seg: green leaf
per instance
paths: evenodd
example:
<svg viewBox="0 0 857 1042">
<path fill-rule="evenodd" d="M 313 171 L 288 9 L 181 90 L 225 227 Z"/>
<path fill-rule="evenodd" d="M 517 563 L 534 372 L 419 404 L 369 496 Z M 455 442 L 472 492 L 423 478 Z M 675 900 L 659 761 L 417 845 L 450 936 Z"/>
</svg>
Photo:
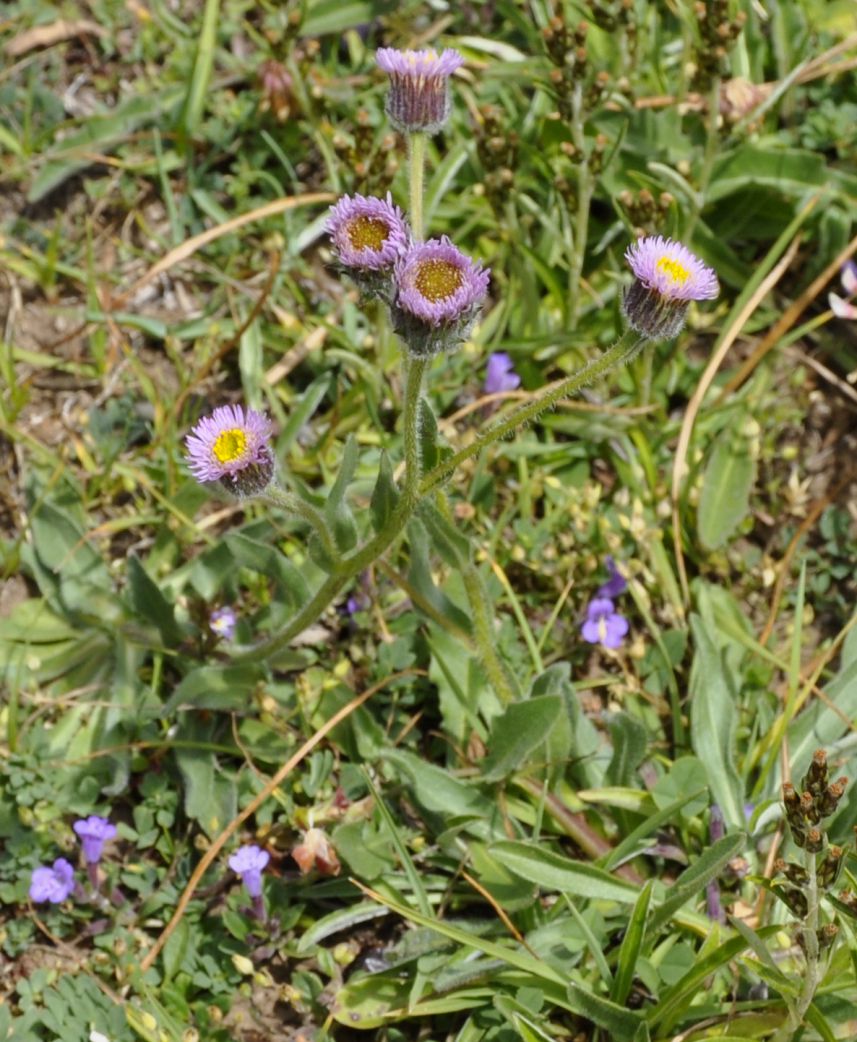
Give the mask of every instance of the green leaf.
<svg viewBox="0 0 857 1042">
<path fill-rule="evenodd" d="M 857 713 L 857 660 L 844 666 L 833 680 L 824 689 L 825 699 L 815 698 L 809 707 L 799 714 L 788 729 L 788 736 L 792 776 L 798 778 L 802 777 L 809 765 L 815 750 L 822 747 L 828 747 L 849 730 L 849 722 Z"/>
<path fill-rule="evenodd" d="M 599 867 L 582 862 L 574 861 L 539 845 L 515 841 L 502 841 L 491 845 L 488 852 L 501 864 L 517 875 L 546 890 L 564 892 L 576 897 L 615 901 L 627 904 L 635 903 L 640 888 L 613 876 Z"/>
<path fill-rule="evenodd" d="M 212 752 L 202 749 L 176 748 L 175 756 L 185 787 L 184 809 L 186 814 L 197 822 L 210 838 L 214 838 L 237 813 L 237 788 L 232 779 L 225 775 Z"/>
<path fill-rule="evenodd" d="M 690 675 L 690 715 L 691 743 L 694 751 L 705 766 L 708 775 L 709 787 L 728 824 L 739 828 L 744 825 L 743 803 L 743 788 L 734 763 L 734 752 L 736 725 L 736 711 L 733 696 L 721 658 L 700 617 L 692 614 L 691 624 L 696 650 Z"/>
<path fill-rule="evenodd" d="M 811 189 L 825 186 L 828 181 L 828 170 L 823 156 L 812 152 L 795 149 L 779 149 L 748 144 L 720 155 L 715 163 L 705 201 L 712 202 L 752 186 L 762 186 L 778 194 L 803 196 Z"/>
<path fill-rule="evenodd" d="M 190 928 L 186 919 L 182 919 L 168 939 L 163 950 L 163 959 L 164 981 L 170 981 L 182 967 L 188 948 L 190 940 Z"/>
<path fill-rule="evenodd" d="M 229 711 L 243 709 L 248 706 L 259 682 L 264 675 L 264 665 L 254 663 L 244 663 L 239 665 L 206 665 L 194 669 L 185 676 L 161 710 L 161 717 L 167 717 L 178 708 L 191 707 L 201 709 Z"/>
<path fill-rule="evenodd" d="M 437 443 L 438 435 L 437 422 L 433 410 L 426 398 L 420 398 L 418 406 L 418 415 L 417 419 L 421 460 L 420 459 L 421 468 L 424 473 L 430 471 L 440 460 L 440 454 Z"/>
<path fill-rule="evenodd" d="M 607 999 L 591 994 L 580 985 L 572 981 L 568 988 L 568 999 L 573 1010 L 580 1015 L 585 1017 L 606 1031 L 619 1042 L 633 1042 L 641 1025 L 642 1017 Z"/>
<path fill-rule="evenodd" d="M 651 791 L 651 796 L 658 808 L 668 806 L 688 792 L 702 790 L 699 799 L 684 802 L 680 812 L 683 819 L 689 819 L 704 809 L 708 801 L 705 791 L 708 778 L 705 766 L 696 756 L 683 756 L 675 760 L 670 766 L 666 774 L 659 779 Z"/>
<path fill-rule="evenodd" d="M 468 539 L 458 531 L 432 502 L 425 501 L 420 507 L 419 516 L 425 527 L 434 548 L 443 560 L 454 569 L 461 569 L 467 566 L 470 560 L 470 544 Z"/>
<path fill-rule="evenodd" d="M 638 721 L 625 712 L 614 713 L 609 719 L 608 725 L 613 746 L 613 755 L 605 773 L 605 784 L 611 786 L 629 787 L 637 768 L 645 757 L 648 745 L 646 729 Z"/>
<path fill-rule="evenodd" d="M 374 527 L 376 531 L 381 531 L 391 517 L 399 498 L 399 494 L 394 481 L 392 466 L 388 455 L 385 450 L 381 450 L 377 480 L 372 495 L 370 505 Z"/>
<path fill-rule="evenodd" d="M 548 695 L 509 705 L 502 714 L 493 721 L 488 743 L 489 753 L 482 766 L 482 776 L 487 781 L 496 781 L 523 767 L 531 753 L 545 743 L 565 709 L 564 700 L 559 695 Z"/>
<path fill-rule="evenodd" d="M 300 28 L 300 35 L 304 37 L 312 37 L 330 34 L 342 34 L 345 30 L 372 23 L 378 16 L 394 8 L 393 0 L 309 0 L 305 8 L 306 14 Z"/>
<path fill-rule="evenodd" d="M 668 922 L 672 915 L 697 894 L 722 872 L 730 860 L 746 848 L 747 839 L 743 833 L 729 834 L 717 841 L 702 854 L 690 867 L 685 870 L 669 888 L 669 895 L 653 912 L 651 920 L 651 931 L 655 931 Z"/>
<path fill-rule="evenodd" d="M 697 960 L 685 976 L 661 993 L 658 1004 L 647 1011 L 646 1017 L 651 1029 L 663 1024 L 667 1029 L 675 1016 L 680 1015 L 689 999 L 696 993 L 704 981 L 716 970 L 738 956 L 748 946 L 745 938 L 738 936 L 720 944 Z M 765 926 L 757 932 L 764 941 L 774 936 L 783 928 L 779 925 Z"/>
<path fill-rule="evenodd" d="M 635 852 L 637 846 L 642 840 L 667 823 L 674 820 L 676 815 L 686 803 L 695 800 L 705 789 L 697 789 L 682 796 L 666 807 L 654 813 L 624 838 L 602 862 L 603 868 L 610 868 L 620 863 Z"/>
<path fill-rule="evenodd" d="M 457 628 L 469 633 L 472 627 L 470 618 L 460 609 L 438 588 L 433 579 L 429 553 L 429 540 L 425 525 L 417 518 L 412 518 L 408 525 L 408 534 L 410 550 L 410 565 L 408 575 L 408 581 L 427 603 L 432 606 L 438 614 L 446 618 Z"/>
<path fill-rule="evenodd" d="M 356 438 L 350 434 L 345 444 L 339 472 L 328 496 L 324 511 L 333 533 L 334 538 L 339 549 L 344 552 L 351 550 L 356 545 L 358 538 L 357 526 L 351 510 L 346 501 L 346 492 L 353 478 L 358 460 L 358 446 Z"/>
<path fill-rule="evenodd" d="M 433 765 L 405 751 L 387 748 L 381 754 L 386 762 L 399 768 L 410 778 L 415 798 L 427 809 L 447 816 L 466 817 L 474 816 L 491 820 L 494 816 L 493 802 L 479 792 L 475 785 L 457 780 L 447 771 Z"/>
<path fill-rule="evenodd" d="M 751 454 L 747 437 L 727 428 L 716 439 L 705 469 L 697 516 L 697 522 L 700 541 L 707 550 L 716 549 L 725 545 L 749 512 L 749 499 L 756 475 L 756 462 Z"/>
<path fill-rule="evenodd" d="M 612 984 L 610 996 L 611 1000 L 621 1005 L 626 1001 L 632 987 L 638 957 L 642 946 L 653 885 L 650 879 L 643 888 L 635 904 L 618 954 L 616 970 Z"/>
<path fill-rule="evenodd" d="M 181 630 L 175 619 L 174 608 L 148 574 L 136 555 L 130 555 L 127 560 L 128 595 L 131 608 L 137 614 L 155 625 L 159 630 L 163 643 L 168 647 L 172 647 L 180 643 L 182 636 Z"/>
<path fill-rule="evenodd" d="M 388 909 L 373 902 L 363 901 L 334 911 L 315 920 L 313 924 L 299 939 L 296 950 L 299 956 L 308 954 L 314 946 L 334 934 L 343 930 L 351 930 L 362 924 L 390 914 Z"/>
</svg>

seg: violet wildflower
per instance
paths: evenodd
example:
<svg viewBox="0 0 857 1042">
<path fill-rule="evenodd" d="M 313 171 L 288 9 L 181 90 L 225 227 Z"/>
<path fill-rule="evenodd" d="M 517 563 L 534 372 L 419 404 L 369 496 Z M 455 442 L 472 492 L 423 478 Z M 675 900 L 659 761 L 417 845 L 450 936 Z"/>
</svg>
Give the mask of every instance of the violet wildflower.
<svg viewBox="0 0 857 1042">
<path fill-rule="evenodd" d="M 219 637 L 227 641 L 232 640 L 237 622 L 237 617 L 235 612 L 230 606 L 224 606 L 211 612 L 209 619 L 209 625 L 211 630 Z"/>
<path fill-rule="evenodd" d="M 251 409 L 245 410 L 239 405 L 217 407 L 210 416 L 204 417 L 195 425 L 185 442 L 187 450 L 186 460 L 193 475 L 201 483 L 217 481 L 233 494 L 243 497 L 260 494 L 270 485 L 274 475 L 274 460 L 269 441 L 272 435 L 272 428 L 266 416 Z"/>
<path fill-rule="evenodd" d="M 104 843 L 116 836 L 117 832 L 116 826 L 107 819 L 96 815 L 92 815 L 87 818 L 76 821 L 73 826 L 75 832 L 81 840 L 85 860 L 89 866 L 99 864 L 102 856 Z"/>
<path fill-rule="evenodd" d="M 414 243 L 397 263 L 395 272 L 396 294 L 394 313 L 394 327 L 412 354 L 423 357 L 454 348 L 467 337 L 475 321 L 488 288 L 490 273 L 459 250 L 445 237 Z"/>
<path fill-rule="evenodd" d="M 607 556 L 606 563 L 609 576 L 608 580 L 598 588 L 596 596 L 600 598 L 607 598 L 612 599 L 624 593 L 627 588 L 627 582 L 624 577 L 619 571 L 612 556 Z"/>
<path fill-rule="evenodd" d="M 228 858 L 229 867 L 239 875 L 250 897 L 255 898 L 260 897 L 262 892 L 262 872 L 270 860 L 270 853 L 255 845 L 243 845 Z"/>
<path fill-rule="evenodd" d="M 841 284 L 849 299 L 845 299 L 834 293 L 829 293 L 828 298 L 829 307 L 836 317 L 849 320 L 857 319 L 857 306 L 851 300 L 857 293 L 857 264 L 850 259 L 843 266 L 840 272 Z"/>
<path fill-rule="evenodd" d="M 46 902 L 57 904 L 61 903 L 68 898 L 75 888 L 74 868 L 65 858 L 57 858 L 51 867 L 39 866 L 33 870 L 29 891 L 29 898 L 37 903 Z"/>
<path fill-rule="evenodd" d="M 410 50 L 401 51 L 393 48 L 381 48 L 376 51 L 376 63 L 390 78 L 390 89 L 386 103 L 386 112 L 395 127 L 405 133 L 420 132 L 431 134 L 438 132 L 447 121 L 451 109 L 449 78 L 465 61 L 460 53 L 451 49 L 439 53 L 432 49 L 416 51 Z"/>
<path fill-rule="evenodd" d="M 656 340 L 674 338 L 683 327 L 690 301 L 715 298 L 720 290 L 715 272 L 701 261 L 686 246 L 661 236 L 648 236 L 638 240 L 627 249 L 625 255 L 635 277 L 635 283 L 626 291 L 622 305 L 624 314 L 631 328 L 647 339 Z"/>
<path fill-rule="evenodd" d="M 356 195 L 352 197 L 345 195 L 331 208 L 326 227 L 339 263 L 346 268 L 364 292 L 387 299 L 390 294 L 390 279 L 395 263 L 407 248 L 410 241 L 410 231 L 401 210 L 394 205 L 389 192 L 386 199 Z"/>
<path fill-rule="evenodd" d="M 581 633 L 585 641 L 594 644 L 600 644 L 609 649 L 615 649 L 619 647 L 629 630 L 629 623 L 623 616 L 616 611 L 612 600 L 604 597 L 596 597 L 589 604 L 587 608 L 587 617 L 581 628 Z"/>
<path fill-rule="evenodd" d="M 484 384 L 484 390 L 486 394 L 492 394 L 515 390 L 521 383 L 521 379 L 515 371 L 511 357 L 506 352 L 494 352 L 489 356 Z"/>
</svg>

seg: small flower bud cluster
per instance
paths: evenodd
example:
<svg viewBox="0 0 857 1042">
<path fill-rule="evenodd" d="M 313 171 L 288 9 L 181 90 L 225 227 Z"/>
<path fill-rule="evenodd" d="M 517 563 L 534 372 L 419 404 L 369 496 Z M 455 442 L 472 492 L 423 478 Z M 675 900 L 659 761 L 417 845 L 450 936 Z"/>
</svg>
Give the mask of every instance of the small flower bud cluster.
<svg viewBox="0 0 857 1042">
<path fill-rule="evenodd" d="M 661 192 L 657 197 L 646 187 L 635 193 L 627 189 L 618 194 L 618 201 L 634 228 L 634 233 L 638 238 L 651 234 L 665 223 L 675 199 L 669 192 Z"/>
<path fill-rule="evenodd" d="M 550 73 L 550 80 L 555 92 L 557 107 L 554 117 L 569 123 L 575 116 L 573 97 L 577 83 L 585 86 L 591 76 L 591 69 L 588 63 L 588 55 L 585 43 L 589 25 L 583 20 L 573 29 L 566 23 L 563 5 L 556 2 L 554 15 L 542 34 L 549 60 L 554 67 Z"/>
<path fill-rule="evenodd" d="M 479 110 L 481 119 L 476 129 L 476 148 L 482 167 L 485 172 L 483 183 L 486 197 L 495 212 L 501 212 L 508 198 L 508 194 L 515 177 L 514 172 L 517 166 L 520 137 L 516 132 L 508 130 L 502 109 L 493 105 L 486 105 Z"/>
<path fill-rule="evenodd" d="M 696 90 L 706 91 L 714 78 L 720 75 L 729 50 L 739 35 L 746 21 L 746 14 L 740 10 L 734 17 L 730 17 L 728 0 L 698 0 L 694 5 L 695 18 L 701 39 L 695 54 L 693 86 Z"/>
<path fill-rule="evenodd" d="M 822 823 L 835 812 L 845 792 L 848 780 L 843 777 L 830 782 L 826 753 L 819 748 L 815 754 L 798 792 L 791 783 L 784 783 L 782 789 L 786 820 L 794 843 L 813 858 L 806 863 L 811 867 L 815 863 L 816 887 L 812 890 L 810 873 L 806 867 L 780 858 L 774 862 L 774 873 L 784 881 L 774 884 L 773 890 L 799 920 L 806 919 L 809 911 L 809 899 L 812 894 L 831 890 L 837 881 L 844 857 L 844 848 L 829 844 Z M 836 938 L 838 926 L 828 922 L 815 931 L 819 952 L 831 946 Z M 806 952 L 806 934 L 801 930 L 797 939 L 802 949 Z M 849 904 L 847 893 L 842 895 L 842 903 Z M 853 903 L 857 916 L 857 902 Z"/>
<path fill-rule="evenodd" d="M 259 112 L 264 113 L 269 112 L 278 123 L 286 123 L 295 106 L 292 78 L 284 66 L 274 59 L 267 59 L 261 65 L 258 73 L 261 95 L 259 105 Z"/>
<path fill-rule="evenodd" d="M 399 158 L 396 150 L 397 136 L 392 132 L 385 134 L 376 145 L 376 129 L 367 109 L 359 109 L 355 117 L 355 124 L 350 133 L 338 129 L 331 140 L 333 149 L 346 166 L 352 171 L 360 188 L 371 194 L 386 194 L 400 166 Z"/>
</svg>

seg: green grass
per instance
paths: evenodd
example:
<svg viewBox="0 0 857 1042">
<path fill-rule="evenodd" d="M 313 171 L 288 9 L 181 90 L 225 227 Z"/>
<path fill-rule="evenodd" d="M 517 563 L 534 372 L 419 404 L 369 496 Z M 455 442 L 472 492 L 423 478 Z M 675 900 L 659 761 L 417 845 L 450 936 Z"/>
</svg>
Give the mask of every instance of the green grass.
<svg viewBox="0 0 857 1042">
<path fill-rule="evenodd" d="M 853 410 L 857 328 L 827 311 L 857 214 L 853 13 L 848 2 L 732 0 L 723 17 L 747 19 L 712 80 L 697 77 L 706 30 L 688 1 L 665 4 L 565 4 L 553 40 L 589 21 L 579 97 L 549 58 L 552 6 L 537 1 L 436 6 L 371 2 L 14 3 L 0 13 L 0 374 L 0 691 L 0 946 L 13 967 L 0 984 L 0 1039 L 42 1042 L 100 1032 L 112 1041 L 280 1038 L 300 1029 L 345 1042 L 363 1030 L 386 1042 L 773 1038 L 804 972 L 791 912 L 761 885 L 781 819 L 780 782 L 802 777 L 819 745 L 827 748 L 834 776 L 855 774 L 857 695 Z M 207 626 L 211 609 L 233 605 L 242 647 L 282 631 L 326 580 L 304 524 L 258 503 L 215 499 L 186 472 L 183 436 L 214 405 L 244 401 L 272 416 L 283 483 L 322 510 L 343 468 L 336 522 L 367 538 L 376 477 L 403 460 L 401 349 L 384 313 L 335 270 L 323 226 L 330 201 L 346 191 L 408 199 L 407 150 L 384 116 L 385 83 L 371 57 L 376 46 L 457 46 L 465 56 L 448 129 L 427 143 L 426 225 L 493 269 L 489 303 L 467 344 L 431 364 L 427 394 L 439 428 L 436 451 L 456 450 L 521 400 L 603 352 L 620 335 L 625 249 L 638 231 L 682 237 L 719 274 L 719 300 L 691 310 L 687 329 L 460 466 L 434 507 L 275 657 L 234 656 Z M 27 903 L 31 869 L 64 855 L 77 864 L 74 818 L 107 812 L 120 828 L 104 866 L 124 905 Z M 801 1038 L 848 1039 L 857 1010 L 853 928 L 842 900 L 821 907 L 841 929 Z M 580 639 L 586 605 L 606 578 L 608 553 L 630 578 L 618 604 L 632 631 L 615 654 Z M 242 841 L 266 846 L 269 933 L 256 928 L 224 856 Z M 291 853 L 308 827 L 323 828 L 343 865 L 340 875 L 300 874 Z M 487 356 L 508 351 L 523 382 L 517 398 L 481 402 Z M 373 692 L 294 765 L 243 824 L 237 817 L 336 711 Z M 466 588 L 482 591 L 496 661 L 485 668 Z M 281 62 L 290 88 L 266 108 L 258 73 L 266 59 Z M 60 19 L 98 23 L 44 49 L 29 34 Z M 849 793 L 828 828 L 831 843 L 849 843 L 857 805 Z M 706 917 L 706 885 L 715 881 L 729 921 Z M 192 873 L 225 829 L 231 835 L 197 881 Z M 760 87 L 756 109 L 741 110 L 741 79 Z M 726 839 L 709 836 L 712 803 L 724 812 Z M 706 110 L 719 81 L 723 120 Z M 726 338 L 733 340 L 715 371 L 705 369 Z"/>
</svg>

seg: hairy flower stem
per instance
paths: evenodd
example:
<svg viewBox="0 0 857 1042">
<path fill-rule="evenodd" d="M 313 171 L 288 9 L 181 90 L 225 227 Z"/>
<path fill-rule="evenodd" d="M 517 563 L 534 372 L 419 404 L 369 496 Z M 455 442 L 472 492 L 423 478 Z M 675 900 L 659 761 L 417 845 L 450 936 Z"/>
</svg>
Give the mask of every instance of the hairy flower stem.
<svg viewBox="0 0 857 1042">
<path fill-rule="evenodd" d="M 804 863 L 808 876 L 802 890 L 807 899 L 807 913 L 803 933 L 805 952 L 805 966 L 802 988 L 795 1004 L 790 1006 L 789 1017 L 769 1042 L 790 1042 L 795 1036 L 812 1001 L 820 979 L 819 966 L 819 945 L 817 933 L 819 922 L 819 898 L 816 865 L 816 854 L 804 850 Z"/>
<path fill-rule="evenodd" d="M 536 418 L 544 411 L 621 364 L 626 364 L 633 359 L 646 342 L 630 330 L 626 330 L 616 343 L 599 357 L 592 360 L 576 372 L 548 388 L 532 400 L 518 407 L 507 416 L 484 431 L 474 441 L 440 463 L 424 476 L 420 485 L 420 495 L 424 496 L 448 478 L 462 462 L 477 455 L 487 446 L 505 437 Z"/>
<path fill-rule="evenodd" d="M 478 653 L 489 681 L 495 693 L 504 705 L 516 700 L 517 694 L 496 651 L 496 638 L 489 609 L 490 602 L 477 568 L 472 562 L 460 569 L 472 616 L 474 636 Z"/>
<path fill-rule="evenodd" d="M 411 132 L 408 137 L 409 159 L 409 218 L 413 236 L 415 240 L 422 240 L 424 236 L 423 219 L 423 202 L 426 135 L 420 132 Z"/>
<path fill-rule="evenodd" d="M 325 518 L 321 511 L 294 494 L 290 493 L 275 485 L 270 485 L 262 497 L 273 505 L 278 507 L 308 523 L 319 537 L 325 552 L 334 560 L 338 560 L 339 552 L 336 546 Z"/>
<path fill-rule="evenodd" d="M 590 205 L 595 186 L 595 182 L 586 152 L 582 84 L 578 81 L 575 85 L 572 97 L 572 115 L 570 127 L 573 142 L 579 157 L 577 188 L 577 208 L 574 225 L 572 251 L 569 273 L 569 321 L 571 330 L 576 328 L 579 310 L 580 284 L 586 250 Z"/>
</svg>

